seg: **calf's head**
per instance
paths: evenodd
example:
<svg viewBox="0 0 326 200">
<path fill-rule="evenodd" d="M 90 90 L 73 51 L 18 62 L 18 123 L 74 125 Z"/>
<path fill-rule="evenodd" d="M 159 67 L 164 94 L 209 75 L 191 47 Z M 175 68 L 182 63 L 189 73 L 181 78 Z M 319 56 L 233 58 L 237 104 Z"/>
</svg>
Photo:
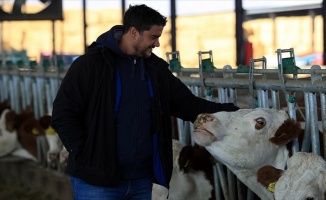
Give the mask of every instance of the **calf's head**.
<svg viewBox="0 0 326 200">
<path fill-rule="evenodd" d="M 260 168 L 257 173 L 257 181 L 269 190 L 274 193 L 275 200 L 326 200 L 326 163 L 324 159 L 320 156 L 316 154 L 312 153 L 299 152 L 290 157 L 287 163 L 287 169 L 286 171 L 278 169 L 272 166 L 265 166 Z"/>
<path fill-rule="evenodd" d="M 199 115 L 194 123 L 194 138 L 196 143 L 204 147 L 209 151 L 211 155 L 224 164 L 233 169 L 248 169 L 256 171 L 263 165 L 272 165 L 279 168 L 284 168 L 288 157 L 288 151 L 285 145 L 299 135 L 301 129 L 299 124 L 290 119 L 285 111 L 273 109 L 255 108 L 257 109 L 243 109 L 233 112 L 219 112 L 211 114 L 203 114 Z"/>
<path fill-rule="evenodd" d="M 16 116 L 14 112 L 9 109 L 6 109 L 1 112 L 0 123 L 0 157 L 5 156 L 9 154 L 18 147 L 17 144 L 17 133 L 15 129 L 15 124 Z"/>
<path fill-rule="evenodd" d="M 173 170 L 172 177 L 170 182 L 169 199 L 190 199 L 188 200 L 207 199 L 214 198 L 213 187 L 213 172 L 211 160 L 211 156 L 205 148 L 197 146 L 186 145 L 176 140 L 173 140 Z"/>
</svg>

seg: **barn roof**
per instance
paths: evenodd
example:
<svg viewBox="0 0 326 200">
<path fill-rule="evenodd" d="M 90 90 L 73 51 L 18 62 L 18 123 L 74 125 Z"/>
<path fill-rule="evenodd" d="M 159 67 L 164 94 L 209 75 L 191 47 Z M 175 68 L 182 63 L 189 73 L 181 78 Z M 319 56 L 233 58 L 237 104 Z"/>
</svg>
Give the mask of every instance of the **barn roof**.
<svg viewBox="0 0 326 200">
<path fill-rule="evenodd" d="M 263 18 L 282 17 L 298 16 L 317 15 L 321 15 L 322 13 L 322 4 L 308 4 L 310 5 L 305 5 L 291 6 L 283 7 L 265 8 L 259 9 L 245 10 L 245 20 L 251 20 Z"/>
</svg>

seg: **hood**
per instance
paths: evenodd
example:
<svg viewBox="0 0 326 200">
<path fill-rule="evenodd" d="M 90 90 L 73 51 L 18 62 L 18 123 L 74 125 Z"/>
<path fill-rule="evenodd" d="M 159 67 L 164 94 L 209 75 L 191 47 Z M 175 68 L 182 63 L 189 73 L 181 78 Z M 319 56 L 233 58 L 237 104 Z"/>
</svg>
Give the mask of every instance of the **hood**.
<svg viewBox="0 0 326 200">
<path fill-rule="evenodd" d="M 123 34 L 123 30 L 122 25 L 116 25 L 106 32 L 100 35 L 97 39 L 89 48 L 90 49 L 96 47 L 103 47 L 111 49 L 113 51 L 122 58 L 126 58 L 132 61 L 135 64 L 129 65 L 131 66 L 130 71 L 130 78 L 134 78 L 135 74 L 135 71 L 136 63 L 140 63 L 137 65 L 140 66 L 141 80 L 145 80 L 145 70 L 143 58 L 136 57 L 126 54 L 122 51 L 120 49 L 118 45 L 118 42 L 121 38 Z"/>
<path fill-rule="evenodd" d="M 98 37 L 95 43 L 94 43 L 88 48 L 92 48 L 96 46 L 101 47 L 105 47 L 110 49 L 116 53 L 120 55 L 126 55 L 119 49 L 118 42 L 121 38 L 123 34 L 123 32 L 122 25 L 115 25 L 117 26 L 113 26 L 109 31 L 105 32 Z"/>
</svg>

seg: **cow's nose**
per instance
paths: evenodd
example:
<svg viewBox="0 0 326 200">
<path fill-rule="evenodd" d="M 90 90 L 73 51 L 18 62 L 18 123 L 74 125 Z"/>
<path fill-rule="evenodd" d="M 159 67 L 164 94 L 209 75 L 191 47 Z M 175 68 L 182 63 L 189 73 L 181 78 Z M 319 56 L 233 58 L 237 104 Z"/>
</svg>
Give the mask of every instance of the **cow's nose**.
<svg viewBox="0 0 326 200">
<path fill-rule="evenodd" d="M 199 114 L 196 119 L 194 123 L 194 128 L 196 128 L 200 126 L 206 122 L 209 121 L 213 121 L 213 119 L 210 114 L 205 113 L 203 114 Z"/>
</svg>

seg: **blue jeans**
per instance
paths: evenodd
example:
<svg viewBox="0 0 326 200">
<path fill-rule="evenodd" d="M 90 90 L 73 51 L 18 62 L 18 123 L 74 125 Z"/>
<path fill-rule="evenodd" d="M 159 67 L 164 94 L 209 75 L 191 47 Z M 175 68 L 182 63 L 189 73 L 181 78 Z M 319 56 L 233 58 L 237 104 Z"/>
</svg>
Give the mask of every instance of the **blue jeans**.
<svg viewBox="0 0 326 200">
<path fill-rule="evenodd" d="M 70 176 L 70 179 L 74 195 L 74 200 L 152 200 L 152 182 L 151 178 L 138 179 L 134 180 L 121 180 L 118 187 L 101 187 L 88 184 L 81 180 L 77 178 Z"/>
</svg>

